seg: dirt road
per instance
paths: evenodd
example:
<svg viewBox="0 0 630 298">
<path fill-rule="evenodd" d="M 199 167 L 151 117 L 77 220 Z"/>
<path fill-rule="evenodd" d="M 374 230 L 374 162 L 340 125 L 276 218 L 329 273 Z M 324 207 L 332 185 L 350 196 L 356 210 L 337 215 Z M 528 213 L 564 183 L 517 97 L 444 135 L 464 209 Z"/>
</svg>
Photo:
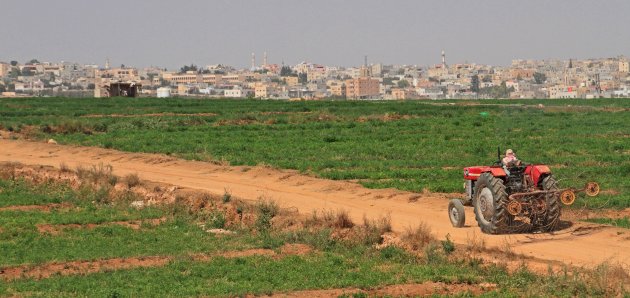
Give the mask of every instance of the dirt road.
<svg viewBox="0 0 630 298">
<path fill-rule="evenodd" d="M 448 199 L 443 194 L 419 194 L 389 189 L 379 190 L 368 189 L 354 183 L 322 179 L 305 176 L 293 171 L 272 169 L 261 167 L 244 167 L 222 166 L 204 162 L 185 161 L 163 155 L 130 153 L 90 147 L 79 147 L 11 140 L 0 140 L 0 161 L 20 162 L 29 165 L 48 165 L 58 167 L 63 163 L 71 167 L 96 165 L 100 163 L 112 165 L 116 175 L 136 173 L 143 179 L 221 194 L 227 189 L 235 196 L 253 201 L 262 196 L 276 200 L 283 208 L 295 207 L 301 212 L 326 209 L 345 209 L 355 221 L 360 222 L 364 216 L 377 217 L 390 214 L 394 230 L 400 231 L 424 222 L 430 226 L 437 238 L 443 239 L 448 233 L 456 243 L 466 243 L 471 239 L 483 239 L 489 247 L 511 247 L 512 251 L 540 259 L 582 266 L 594 266 L 606 261 L 630 265 L 630 231 L 601 225 L 577 223 L 553 234 L 538 234 L 495 236 L 481 234 L 470 208 L 467 209 L 466 228 L 456 229 L 451 227 L 446 210 Z"/>
</svg>

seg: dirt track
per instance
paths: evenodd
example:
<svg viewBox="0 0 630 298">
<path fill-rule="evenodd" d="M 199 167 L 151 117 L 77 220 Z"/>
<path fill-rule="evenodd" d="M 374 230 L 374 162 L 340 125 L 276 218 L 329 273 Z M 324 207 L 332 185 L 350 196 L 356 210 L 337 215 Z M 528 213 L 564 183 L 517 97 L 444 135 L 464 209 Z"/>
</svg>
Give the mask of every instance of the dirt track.
<svg viewBox="0 0 630 298">
<path fill-rule="evenodd" d="M 448 233 L 454 242 L 466 244 L 471 238 L 483 239 L 489 247 L 511 247 L 511 251 L 540 259 L 582 266 L 593 266 L 607 261 L 630 266 L 630 231 L 601 225 L 578 223 L 552 234 L 540 234 L 493 236 L 481 234 L 470 208 L 467 209 L 466 227 L 459 229 L 452 228 L 449 222 L 446 209 L 448 202 L 445 194 L 418 194 L 389 189 L 379 190 L 367 189 L 354 183 L 328 180 L 304 176 L 294 171 L 278 170 L 260 167 L 237 167 L 221 166 L 203 162 L 186 161 L 162 155 L 129 153 L 97 148 L 55 145 L 25 141 L 0 140 L 0 161 L 10 161 L 33 165 L 48 165 L 58 167 L 62 162 L 71 167 L 96 165 L 100 163 L 112 165 L 116 175 L 136 173 L 143 179 L 222 194 L 227 188 L 234 196 L 254 200 L 262 196 L 274 199 L 284 208 L 296 208 L 301 212 L 326 209 L 345 209 L 355 221 L 360 222 L 364 216 L 377 217 L 390 214 L 394 230 L 401 231 L 408 227 L 413 227 L 422 221 L 429 225 L 439 239 L 443 239 Z"/>
</svg>

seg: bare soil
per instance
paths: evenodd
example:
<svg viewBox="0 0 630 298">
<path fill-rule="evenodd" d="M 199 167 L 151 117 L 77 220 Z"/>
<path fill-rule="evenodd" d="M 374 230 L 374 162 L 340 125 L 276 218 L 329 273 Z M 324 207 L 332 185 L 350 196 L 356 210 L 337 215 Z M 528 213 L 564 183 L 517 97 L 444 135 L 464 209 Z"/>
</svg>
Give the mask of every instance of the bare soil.
<svg viewBox="0 0 630 298">
<path fill-rule="evenodd" d="M 0 269 L 0 279 L 5 281 L 19 279 L 23 278 L 40 279 L 48 278 L 54 275 L 60 275 L 64 276 L 71 275 L 95 273 L 106 270 L 112 270 L 131 269 L 141 267 L 151 267 L 162 266 L 166 264 L 170 261 L 170 257 L 151 256 L 146 257 L 132 258 L 120 258 L 91 261 L 78 261 L 58 263 L 51 263 L 34 266 L 25 265 Z"/>
<path fill-rule="evenodd" d="M 157 267 L 167 265 L 173 258 L 169 256 L 146 256 L 142 257 L 118 258 L 87 261 L 56 262 L 37 265 L 22 265 L 4 268 L 0 268 L 0 280 L 6 281 L 26 278 L 37 279 L 44 279 L 56 275 L 62 275 L 62 276 L 83 274 L 83 275 L 96 273 L 109 270 L 119 270 L 132 269 L 142 267 Z M 280 248 L 280 255 L 269 249 L 253 249 L 237 251 L 230 251 L 217 254 L 197 254 L 191 256 L 193 260 L 204 262 L 210 261 L 214 258 L 218 257 L 229 258 L 242 258 L 254 256 L 265 256 L 279 258 L 289 255 L 304 255 L 306 250 L 310 253 L 312 250 L 309 246 L 301 244 L 287 244 Z M 301 248 L 298 250 L 294 249 L 297 247 Z"/>
<path fill-rule="evenodd" d="M 50 203 L 52 204 L 40 205 L 24 205 L 12 206 L 2 207 L 1 206 L 0 211 L 31 211 L 50 212 L 51 210 L 60 209 L 70 208 L 73 206 L 72 205 L 65 203 L 60 204 L 56 203 Z"/>
<path fill-rule="evenodd" d="M 142 226 L 142 224 L 156 225 L 160 224 L 166 220 L 166 218 L 155 218 L 157 219 L 145 220 L 119 221 L 113 222 L 108 222 L 96 224 L 92 223 L 88 224 L 61 224 L 57 225 L 51 224 L 38 224 L 37 228 L 40 233 L 45 234 L 57 235 L 67 229 L 93 229 L 98 227 L 115 225 L 127 227 L 134 230 L 139 230 Z"/>
<path fill-rule="evenodd" d="M 627 230 L 608 226 L 572 221 L 565 221 L 561 230 L 551 233 L 531 234 L 491 235 L 481 234 L 474 219 L 472 208 L 466 207 L 466 227 L 457 229 L 452 227 L 447 216 L 448 198 L 454 195 L 427 192 L 415 193 L 389 189 L 368 189 L 356 183 L 341 181 L 334 181 L 301 175 L 297 171 L 272 169 L 268 167 L 244 167 L 219 165 L 206 162 L 188 161 L 157 154 L 130 153 L 98 148 L 57 145 L 18 140 L 0 140 L 0 162 L 18 162 L 29 165 L 58 166 L 63 163 L 72 168 L 105 164 L 113 166 L 114 174 L 121 176 L 137 173 L 141 179 L 221 195 L 228 189 L 234 197 L 254 201 L 261 197 L 274 199 L 282 208 L 290 208 L 303 213 L 326 210 L 346 210 L 353 222 L 362 222 L 364 217 L 371 219 L 390 216 L 394 232 L 402 232 L 408 227 L 415 227 L 423 221 L 438 239 L 444 239 L 447 233 L 455 243 L 466 245 L 474 235 L 489 249 L 501 249 L 508 247 L 513 253 L 554 263 L 561 262 L 570 265 L 592 267 L 604 262 L 617 263 L 628 266 L 630 262 L 630 239 L 625 234 Z"/>
<path fill-rule="evenodd" d="M 202 116 L 206 117 L 215 116 L 218 114 L 212 113 L 150 113 L 148 114 L 91 114 L 80 116 L 83 118 L 124 118 L 147 117 L 153 117 L 174 116 Z"/>
<path fill-rule="evenodd" d="M 266 297 L 293 297 L 297 298 L 306 297 L 318 298 L 321 297 L 337 297 L 343 295 L 366 294 L 371 297 L 414 297 L 423 296 L 446 295 L 454 295 L 468 293 L 475 295 L 479 295 L 495 289 L 497 285 L 491 284 L 472 285 L 468 284 L 449 284 L 438 282 L 427 282 L 423 283 L 391 285 L 368 290 L 363 290 L 355 288 L 328 289 L 322 290 L 311 290 L 283 293 L 279 293 Z"/>
</svg>

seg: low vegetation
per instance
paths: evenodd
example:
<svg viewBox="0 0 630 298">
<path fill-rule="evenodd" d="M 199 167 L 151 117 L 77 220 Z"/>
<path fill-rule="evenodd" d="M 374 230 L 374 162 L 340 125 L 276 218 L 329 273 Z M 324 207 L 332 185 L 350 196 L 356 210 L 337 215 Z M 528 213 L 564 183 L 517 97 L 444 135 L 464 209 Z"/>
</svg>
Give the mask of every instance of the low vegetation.
<svg viewBox="0 0 630 298">
<path fill-rule="evenodd" d="M 0 261 L 0 296 L 231 296 L 287 293 L 302 290 L 355 288 L 367 290 L 388 285 L 439 282 L 443 288 L 459 287 L 459 291 L 448 293 L 464 295 L 485 293 L 490 296 L 599 296 L 624 295 L 623 284 L 630 280 L 627 273 L 615 266 L 603 265 L 592 271 L 573 269 L 547 275 L 535 274 L 524 267 L 515 271 L 471 257 L 468 248 L 455 246 L 448 238 L 437 240 L 426 226 L 411 228 L 396 241 L 388 242 L 386 235 L 392 236 L 389 218 L 365 219 L 360 223 L 353 222 L 345 211 L 326 211 L 303 217 L 280 207 L 270 198 L 262 198 L 252 205 L 233 197 L 226 203 L 222 197 L 198 193 L 174 193 L 176 203 L 138 207 L 135 202 L 144 200 L 131 189 L 116 191 L 129 183 L 118 178 L 116 184 L 106 192 L 97 192 L 114 180 L 105 166 L 73 172 L 79 180 L 56 181 L 39 179 L 36 173 L 12 164 L 0 166 Z M 11 210 L 8 206 L 57 206 L 43 209 Z M 153 186 L 141 181 L 138 185 L 158 191 L 169 188 Z M 55 233 L 40 228 L 44 226 L 64 226 Z M 136 228 L 121 223 L 132 221 L 141 222 Z"/>
</svg>

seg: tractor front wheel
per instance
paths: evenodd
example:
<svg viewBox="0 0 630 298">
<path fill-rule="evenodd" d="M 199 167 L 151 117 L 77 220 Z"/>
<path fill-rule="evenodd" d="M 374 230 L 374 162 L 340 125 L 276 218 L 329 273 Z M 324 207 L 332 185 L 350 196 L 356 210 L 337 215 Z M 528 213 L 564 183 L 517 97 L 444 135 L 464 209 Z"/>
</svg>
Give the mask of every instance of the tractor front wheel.
<svg viewBox="0 0 630 298">
<path fill-rule="evenodd" d="M 449 218 L 453 226 L 453 227 L 460 228 L 464 226 L 465 222 L 465 213 L 464 206 L 461 200 L 457 199 L 452 199 L 449 203 L 448 208 L 449 214 Z"/>
</svg>

